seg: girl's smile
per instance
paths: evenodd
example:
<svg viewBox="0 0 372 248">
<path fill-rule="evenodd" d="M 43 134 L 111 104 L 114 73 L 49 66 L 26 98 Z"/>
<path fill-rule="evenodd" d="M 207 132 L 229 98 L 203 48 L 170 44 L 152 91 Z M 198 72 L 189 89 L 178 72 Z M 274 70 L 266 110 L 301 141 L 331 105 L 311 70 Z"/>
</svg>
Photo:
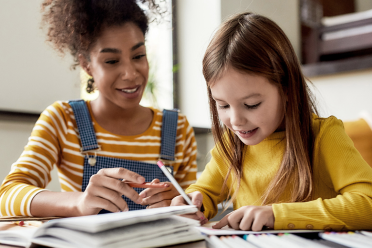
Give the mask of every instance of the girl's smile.
<svg viewBox="0 0 372 248">
<path fill-rule="evenodd" d="M 245 138 L 249 138 L 253 136 L 255 133 L 256 135 L 256 133 L 258 129 L 258 126 L 257 128 L 246 131 L 240 131 L 238 130 L 234 131 L 237 135 L 244 139 Z"/>
</svg>

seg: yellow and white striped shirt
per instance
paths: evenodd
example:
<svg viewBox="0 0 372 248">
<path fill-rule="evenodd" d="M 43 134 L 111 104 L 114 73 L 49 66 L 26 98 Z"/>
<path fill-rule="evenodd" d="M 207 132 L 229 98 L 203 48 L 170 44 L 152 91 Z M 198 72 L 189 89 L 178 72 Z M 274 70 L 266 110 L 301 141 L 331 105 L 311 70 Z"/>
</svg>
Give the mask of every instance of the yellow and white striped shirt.
<svg viewBox="0 0 372 248">
<path fill-rule="evenodd" d="M 0 190 L 0 216 L 31 216 L 30 209 L 30 204 L 33 197 L 47 186 L 51 179 L 51 170 L 57 165 L 60 184 L 63 192 L 81 191 L 84 165 L 84 156 L 80 151 L 80 142 L 73 110 L 68 103 L 59 101 L 48 107 L 41 115 L 34 127 L 26 147 L 18 160 L 12 165 L 10 173 L 4 180 Z M 112 157 L 156 164 L 160 156 L 162 117 L 162 112 L 152 108 L 154 115 L 151 125 L 144 133 L 132 136 L 124 136 L 111 133 L 99 126 L 91 112 L 90 101 L 87 102 L 94 128 L 101 151 L 97 151 L 97 156 Z M 191 184 L 195 182 L 197 169 L 196 160 L 196 143 L 193 130 L 184 115 L 179 114 L 178 121 L 175 154 L 176 160 L 170 163 L 174 170 L 174 176 L 183 188 L 187 188 Z"/>
</svg>

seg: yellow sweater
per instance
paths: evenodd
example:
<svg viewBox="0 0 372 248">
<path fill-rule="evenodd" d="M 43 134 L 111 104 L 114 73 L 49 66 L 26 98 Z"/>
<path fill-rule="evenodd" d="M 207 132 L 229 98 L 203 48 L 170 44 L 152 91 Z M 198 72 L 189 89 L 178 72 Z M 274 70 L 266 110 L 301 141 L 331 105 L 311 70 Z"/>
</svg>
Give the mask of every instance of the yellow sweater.
<svg viewBox="0 0 372 248">
<path fill-rule="evenodd" d="M 372 169 L 363 159 L 359 153 L 354 147 L 352 141 L 345 133 L 342 122 L 334 117 L 324 118 L 319 118 L 314 115 L 313 121 L 315 136 L 315 142 L 313 158 L 313 175 L 314 189 L 311 201 L 302 203 L 281 203 L 272 205 L 275 218 L 275 229 L 329 229 L 336 230 L 347 229 L 351 230 L 360 229 L 372 229 Z M 243 166 L 243 175 L 237 197 L 233 203 L 234 209 L 249 205 L 262 205 L 261 197 L 280 166 L 286 143 L 285 132 L 275 132 L 256 146 L 248 146 Z M 196 183 L 189 187 L 186 192 L 200 191 L 203 195 L 203 201 L 206 217 L 211 218 L 217 214 L 217 204 L 225 200 L 226 195 L 220 195 L 221 188 L 228 168 L 215 148 L 211 152 L 212 158 Z M 227 183 L 228 188 L 233 188 L 231 193 L 234 193 L 236 185 L 230 176 Z M 288 199 L 289 191 L 282 195 L 282 199 Z"/>
<path fill-rule="evenodd" d="M 57 165 L 61 188 L 63 192 L 81 191 L 84 163 L 84 157 L 80 151 L 80 141 L 78 137 L 76 123 L 72 109 L 67 102 L 56 102 L 43 112 L 34 127 L 28 143 L 20 157 L 12 166 L 9 174 L 3 182 L 0 191 L 0 216 L 14 216 L 18 215 L 31 216 L 30 209 L 30 204 L 33 197 L 47 186 L 51 179 L 50 171 Z M 99 126 L 91 112 L 90 103 L 87 101 L 98 143 L 101 147 L 101 151 L 97 152 L 97 156 L 102 156 L 133 160 L 156 164 L 160 154 L 162 115 L 161 111 L 153 108 L 154 116 L 151 125 L 144 133 L 133 136 L 122 136 L 111 133 Z M 170 164 L 174 169 L 174 176 L 181 186 L 185 188 L 196 181 L 197 166 L 196 161 L 196 143 L 193 130 L 184 115 L 179 114 L 177 132 L 175 154 L 176 160 Z"/>
</svg>

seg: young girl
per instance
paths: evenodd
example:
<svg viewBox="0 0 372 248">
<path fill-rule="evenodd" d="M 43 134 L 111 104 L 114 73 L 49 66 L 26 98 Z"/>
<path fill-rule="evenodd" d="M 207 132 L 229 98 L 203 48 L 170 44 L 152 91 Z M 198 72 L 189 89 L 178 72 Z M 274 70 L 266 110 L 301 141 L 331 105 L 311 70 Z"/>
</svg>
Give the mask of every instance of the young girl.
<svg viewBox="0 0 372 248">
<path fill-rule="evenodd" d="M 186 187 L 196 180 L 196 145 L 193 131 L 184 116 L 175 111 L 162 112 L 156 109 L 143 107 L 139 104 L 147 82 L 149 70 L 148 62 L 146 57 L 145 36 L 148 26 L 148 20 L 144 12 L 137 4 L 135 0 L 115 0 L 95 1 L 45 0 L 43 7 L 45 8 L 44 23 L 49 25 L 48 40 L 61 52 L 69 50 L 77 63 L 93 78 L 88 81 L 87 91 L 98 89 L 100 94 L 95 101 L 59 101 L 48 107 L 41 115 L 34 128 L 22 155 L 12 166 L 10 174 L 5 178 L 0 190 L 1 216 L 25 215 L 32 216 L 74 216 L 96 214 L 103 209 L 113 212 L 136 209 L 169 206 L 172 198 L 179 194 L 170 183 L 160 184 L 163 188 L 133 189 L 127 182 L 138 183 L 168 181 L 156 164 L 159 159 L 164 160 L 181 186 Z M 63 192 L 51 192 L 44 189 L 50 181 L 50 173 L 54 166 L 58 168 L 60 184 Z M 157 8 L 151 0 L 150 7 Z"/>
<path fill-rule="evenodd" d="M 213 127 L 212 131 L 217 145 L 211 152 L 212 157 L 198 181 L 186 190 L 195 204 L 204 209 L 204 215 L 209 219 L 217 214 L 217 204 L 227 199 L 233 203 L 234 211 L 217 223 L 213 228 L 221 228 L 227 225 L 235 229 L 259 231 L 264 227 L 279 229 L 318 229 L 335 230 L 358 229 L 372 229 L 372 169 L 362 158 L 345 132 L 341 121 L 332 116 L 327 118 L 318 118 L 316 109 L 292 46 L 283 32 L 274 22 L 262 16 L 250 13 L 244 13 L 235 16 L 223 23 L 213 38 L 206 51 L 203 62 L 203 72 L 207 83 Z M 183 199 L 179 196 L 172 200 L 172 205 L 184 204 Z"/>
</svg>

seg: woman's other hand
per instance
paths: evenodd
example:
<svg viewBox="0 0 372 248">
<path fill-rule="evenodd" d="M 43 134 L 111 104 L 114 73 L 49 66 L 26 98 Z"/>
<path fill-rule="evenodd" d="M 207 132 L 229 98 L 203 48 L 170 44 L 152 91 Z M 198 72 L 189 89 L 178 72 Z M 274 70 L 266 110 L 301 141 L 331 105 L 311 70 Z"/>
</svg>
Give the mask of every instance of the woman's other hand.
<svg viewBox="0 0 372 248">
<path fill-rule="evenodd" d="M 128 211 L 128 205 L 122 197 L 124 195 L 136 203 L 140 204 L 143 199 L 135 190 L 126 183 L 119 179 L 136 183 L 145 183 L 145 178 L 134 172 L 123 168 L 108 168 L 106 169 L 102 169 L 96 174 L 91 177 L 85 191 L 79 196 L 76 207 L 79 214 L 77 215 L 90 215 L 99 213 L 100 210 L 104 209 L 113 212 Z"/>
</svg>

